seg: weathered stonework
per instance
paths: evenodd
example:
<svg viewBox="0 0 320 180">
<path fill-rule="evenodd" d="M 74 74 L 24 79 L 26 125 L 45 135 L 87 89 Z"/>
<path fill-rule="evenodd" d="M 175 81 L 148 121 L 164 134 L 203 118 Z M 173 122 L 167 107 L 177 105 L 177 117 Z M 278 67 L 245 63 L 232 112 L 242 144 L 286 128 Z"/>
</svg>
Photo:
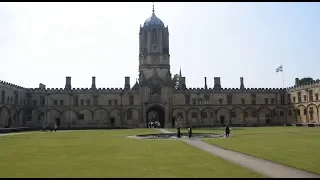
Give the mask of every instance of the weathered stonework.
<svg viewBox="0 0 320 180">
<path fill-rule="evenodd" d="M 125 77 L 124 88 L 96 88 L 96 78 L 92 76 L 92 83 L 91 88 L 72 88 L 71 77 L 66 77 L 66 83 L 65 88 L 47 88 L 41 83 L 38 88 L 25 88 L 5 82 L 0 81 L 0 127 L 41 127 L 45 124 L 57 123 L 61 127 L 69 128 L 76 127 L 110 127 L 115 126 L 138 127 L 146 127 L 151 115 L 147 113 L 151 110 L 157 112 L 164 127 L 171 127 L 175 118 L 180 117 L 182 121 L 181 126 L 194 125 L 217 125 L 225 123 L 243 125 L 287 124 L 296 123 L 319 123 L 320 100 L 319 102 L 320 82 L 301 86 L 297 85 L 286 89 L 278 88 L 246 88 L 241 76 L 239 88 L 222 88 L 220 77 L 214 77 L 214 88 L 208 88 L 205 80 L 204 88 L 186 88 L 186 78 L 180 74 L 178 88 L 173 88 L 171 79 L 169 45 L 169 30 L 159 18 L 153 13 L 140 28 L 139 51 L 139 80 L 131 88 L 130 77 Z"/>
</svg>

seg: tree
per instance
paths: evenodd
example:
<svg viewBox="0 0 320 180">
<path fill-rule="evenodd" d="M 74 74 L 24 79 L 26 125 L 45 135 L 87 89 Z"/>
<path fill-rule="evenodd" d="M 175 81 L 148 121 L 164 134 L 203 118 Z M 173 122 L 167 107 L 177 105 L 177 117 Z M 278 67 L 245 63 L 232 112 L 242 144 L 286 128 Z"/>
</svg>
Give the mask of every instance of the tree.
<svg viewBox="0 0 320 180">
<path fill-rule="evenodd" d="M 309 84 L 314 82 L 313 78 L 309 77 L 307 77 L 300 79 L 299 82 L 300 85 Z"/>
<path fill-rule="evenodd" d="M 172 79 L 172 88 L 178 89 L 179 85 L 179 80 L 180 76 L 177 74 L 175 74 Z"/>
</svg>

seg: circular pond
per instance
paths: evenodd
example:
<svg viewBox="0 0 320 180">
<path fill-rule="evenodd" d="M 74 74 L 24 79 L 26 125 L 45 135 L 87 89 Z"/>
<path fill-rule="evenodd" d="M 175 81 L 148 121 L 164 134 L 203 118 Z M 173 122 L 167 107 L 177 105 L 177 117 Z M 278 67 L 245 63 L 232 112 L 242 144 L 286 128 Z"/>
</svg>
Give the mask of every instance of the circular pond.
<svg viewBox="0 0 320 180">
<path fill-rule="evenodd" d="M 137 138 L 146 139 L 175 139 L 188 138 L 188 133 L 181 133 L 181 138 L 178 138 L 176 133 L 162 133 L 160 134 L 148 134 L 138 135 L 134 136 Z M 193 133 L 192 136 L 192 138 L 217 138 L 224 137 L 224 134 L 208 133 Z"/>
</svg>

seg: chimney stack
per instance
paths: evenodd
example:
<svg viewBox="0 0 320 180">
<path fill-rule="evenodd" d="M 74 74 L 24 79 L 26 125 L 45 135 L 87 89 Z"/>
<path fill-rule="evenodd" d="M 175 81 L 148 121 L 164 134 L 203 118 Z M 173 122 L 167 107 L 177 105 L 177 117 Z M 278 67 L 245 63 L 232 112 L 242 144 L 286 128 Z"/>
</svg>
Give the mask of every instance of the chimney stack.
<svg viewBox="0 0 320 180">
<path fill-rule="evenodd" d="M 240 89 L 244 89 L 245 88 L 244 84 L 243 77 L 240 77 Z"/>
<path fill-rule="evenodd" d="M 186 89 L 185 77 L 181 77 L 181 82 L 180 80 L 181 85 L 180 83 L 179 85 L 181 89 Z"/>
<path fill-rule="evenodd" d="M 67 90 L 71 90 L 71 77 L 69 76 L 66 77 L 66 82 L 65 89 Z"/>
<path fill-rule="evenodd" d="M 129 90 L 131 88 L 130 85 L 130 77 L 125 77 L 125 84 L 124 89 Z"/>
<path fill-rule="evenodd" d="M 295 85 L 298 86 L 300 85 L 300 81 L 299 78 L 295 78 Z"/>
<path fill-rule="evenodd" d="M 207 89 L 207 77 L 205 77 L 205 87 L 203 88 Z"/>
<path fill-rule="evenodd" d="M 220 77 L 214 77 L 214 88 L 217 89 L 221 89 Z"/>
<path fill-rule="evenodd" d="M 92 78 L 92 84 L 91 89 L 96 89 L 96 77 L 94 75 Z"/>
<path fill-rule="evenodd" d="M 39 89 L 46 89 L 46 85 L 45 85 L 41 83 L 39 85 Z"/>
</svg>

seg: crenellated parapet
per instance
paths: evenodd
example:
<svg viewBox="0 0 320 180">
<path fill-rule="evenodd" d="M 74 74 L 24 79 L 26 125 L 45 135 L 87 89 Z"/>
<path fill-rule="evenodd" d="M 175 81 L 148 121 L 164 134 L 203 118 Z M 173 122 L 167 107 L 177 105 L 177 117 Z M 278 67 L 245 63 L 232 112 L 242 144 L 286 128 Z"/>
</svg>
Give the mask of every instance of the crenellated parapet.
<svg viewBox="0 0 320 180">
<path fill-rule="evenodd" d="M 29 88 L 28 87 L 27 92 L 32 93 L 44 93 L 59 94 L 57 93 L 66 94 L 72 93 L 79 94 L 95 94 L 99 93 L 112 94 L 116 94 L 125 93 L 123 94 L 132 93 L 137 93 L 138 91 L 134 89 L 113 88 L 98 88 L 94 89 L 90 88 L 73 88 L 69 90 L 64 88 L 49 88 L 45 89 L 37 88 Z"/>
<path fill-rule="evenodd" d="M 209 89 L 201 88 L 189 88 L 187 89 L 183 89 L 173 90 L 174 93 L 285 93 L 287 89 L 283 88 L 241 88 L 243 89 L 235 88 L 207 88 Z"/>
<path fill-rule="evenodd" d="M 303 90 L 313 88 L 320 87 L 320 82 L 318 81 L 314 81 L 314 82 L 309 84 L 297 85 L 290 87 L 287 88 L 287 91 L 290 92 Z"/>
<path fill-rule="evenodd" d="M 8 82 L 2 81 L 0 81 L 0 86 L 4 88 L 10 88 L 11 89 L 25 91 L 26 89 L 26 88 L 13 84 Z"/>
</svg>

